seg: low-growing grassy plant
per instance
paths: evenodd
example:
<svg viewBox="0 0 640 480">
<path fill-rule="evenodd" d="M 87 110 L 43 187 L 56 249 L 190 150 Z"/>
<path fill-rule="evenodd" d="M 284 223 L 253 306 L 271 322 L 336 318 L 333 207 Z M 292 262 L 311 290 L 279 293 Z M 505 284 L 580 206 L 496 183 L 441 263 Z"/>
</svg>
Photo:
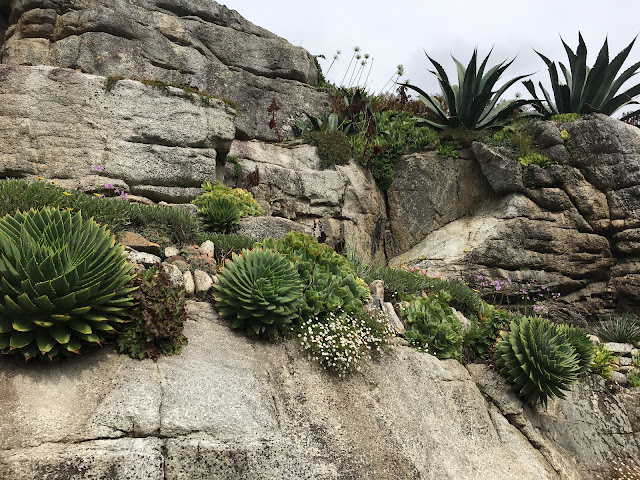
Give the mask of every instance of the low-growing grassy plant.
<svg viewBox="0 0 640 480">
<path fill-rule="evenodd" d="M 640 341 L 640 317 L 631 313 L 616 313 L 602 319 L 595 332 L 603 342 L 632 343 Z"/>
<path fill-rule="evenodd" d="M 197 219 L 191 212 L 183 208 L 161 205 L 156 205 L 152 206 L 136 204 L 129 204 L 129 221 L 131 228 L 141 231 L 155 229 L 167 235 L 173 245 L 188 245 L 195 241 L 199 231 L 199 227 Z"/>
<path fill-rule="evenodd" d="M 443 142 L 437 142 L 435 150 L 437 154 L 443 157 L 448 158 L 459 158 L 459 153 L 462 146 L 460 143 L 453 141 L 445 141 Z"/>
<path fill-rule="evenodd" d="M 187 315 L 183 290 L 175 288 L 170 285 L 169 277 L 163 266 L 159 265 L 142 272 L 135 278 L 134 283 L 138 288 L 133 294 L 136 307 L 129 312 L 129 320 L 118 339 L 118 345 L 121 352 L 129 354 L 133 358 L 141 359 L 146 357 L 156 360 L 162 355 L 169 355 L 180 354 L 183 346 L 187 344 L 187 339 L 183 333 L 184 325 Z"/>
</svg>

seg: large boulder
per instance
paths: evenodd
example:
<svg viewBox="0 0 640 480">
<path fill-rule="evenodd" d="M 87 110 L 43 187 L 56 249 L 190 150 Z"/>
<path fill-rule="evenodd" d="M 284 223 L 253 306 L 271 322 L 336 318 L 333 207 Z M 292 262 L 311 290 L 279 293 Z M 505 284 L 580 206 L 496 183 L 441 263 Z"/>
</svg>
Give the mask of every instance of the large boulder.
<svg viewBox="0 0 640 480">
<path fill-rule="evenodd" d="M 478 164 L 466 149 L 458 159 L 440 157 L 435 151 L 420 152 L 402 156 L 395 164 L 395 176 L 393 182 L 387 191 L 389 209 L 390 231 L 387 240 L 387 254 L 393 257 L 407 251 L 432 232 L 457 219 L 475 213 L 481 205 L 491 197 L 491 190 L 480 169 Z"/>
<path fill-rule="evenodd" d="M 316 147 L 304 144 L 291 146 L 253 141 L 249 142 L 234 140 L 229 154 L 237 159 L 244 172 L 236 176 L 231 161 L 227 163 L 225 181 L 232 186 L 248 187 L 265 211 L 266 215 L 283 217 L 311 227 L 320 219 L 328 243 L 340 250 L 353 248 L 364 261 L 385 261 L 384 234 L 386 226 L 386 212 L 384 195 L 369 172 L 354 162 L 322 169 Z M 320 234 L 320 227 L 316 227 L 316 234 Z"/>
<path fill-rule="evenodd" d="M 132 480 L 223 479 L 409 479 L 467 480 L 479 478 L 537 480 L 590 479 L 595 463 L 610 460 L 616 445 L 623 445 L 628 455 L 638 455 L 638 434 L 629 428 L 631 413 L 597 382 L 584 382 L 566 402 L 551 402 L 549 412 L 524 406 L 517 398 L 506 403 L 490 388 L 496 381 L 493 372 L 469 372 L 455 360 L 442 361 L 408 347 L 395 346 L 379 360 L 364 366 L 363 372 L 344 379 L 328 374 L 306 358 L 292 341 L 273 343 L 251 340 L 231 330 L 229 323 L 218 318 L 210 304 L 189 302 L 185 333 L 190 340 L 181 355 L 139 362 L 105 349 L 51 366 L 4 356 L 0 361 L 0 479 L 81 478 L 128 478 Z M 509 396 L 507 385 L 498 392 Z"/>
<path fill-rule="evenodd" d="M 589 115 L 581 120 L 560 125 L 555 122 L 537 122 L 529 127 L 534 142 L 555 164 L 543 169 L 535 164 L 523 169 L 516 158 L 479 144 L 473 147 L 491 189 L 502 196 L 493 201 L 488 198 L 472 217 L 456 218 L 456 203 L 442 212 L 430 213 L 428 201 L 424 203 L 430 219 L 434 222 L 440 217 L 454 216 L 451 222 L 430 232 L 413 248 L 391 259 L 389 264 L 415 266 L 478 285 L 478 278 L 514 281 L 513 297 L 522 296 L 521 288 L 529 284 L 547 287 L 546 291 L 562 295 L 553 305 L 552 312 L 566 319 L 581 322 L 612 309 L 637 308 L 640 297 L 640 130 L 604 115 Z M 565 129 L 570 137 L 569 150 L 560 134 Z M 416 220 L 412 218 L 403 222 L 410 227 Z"/>
<path fill-rule="evenodd" d="M 206 104 L 186 98 L 183 90 L 170 88 L 166 92 L 132 80 L 120 81 L 108 92 L 105 77 L 84 74 L 74 70 L 42 66 L 36 67 L 0 65 L 0 91 L 2 98 L 0 109 L 0 177 L 44 178 L 58 182 L 61 186 L 109 195 L 115 191 L 104 188 L 109 184 L 124 191 L 154 199 L 175 202 L 186 201 L 201 192 L 200 186 L 203 180 L 215 178 L 223 173 L 224 162 L 235 133 L 234 123 L 235 111 L 221 101 L 213 100 Z"/>
<path fill-rule="evenodd" d="M 236 12 L 211 0 L 110 0 L 63 2 L 56 0 L 11 0 L 10 5 L 9 24 L 4 43 L 0 49 L 0 62 L 13 65 L 26 63 L 71 68 L 96 75 L 159 80 L 193 86 L 222 98 L 229 98 L 238 105 L 241 116 L 237 118 L 238 138 L 278 139 L 275 130 L 270 129 L 268 108 L 274 97 L 281 108 L 276 117 L 280 130 L 287 135 L 294 120 L 304 117 L 303 112 L 318 113 L 329 105 L 328 95 L 316 91 L 318 72 L 311 55 L 305 50 L 247 21 Z"/>
</svg>

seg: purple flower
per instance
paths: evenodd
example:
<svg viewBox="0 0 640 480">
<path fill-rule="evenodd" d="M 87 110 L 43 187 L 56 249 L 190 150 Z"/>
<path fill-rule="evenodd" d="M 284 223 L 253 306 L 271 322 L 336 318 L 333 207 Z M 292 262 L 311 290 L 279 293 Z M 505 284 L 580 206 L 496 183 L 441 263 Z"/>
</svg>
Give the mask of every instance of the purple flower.
<svg viewBox="0 0 640 480">
<path fill-rule="evenodd" d="M 534 306 L 533 305 L 533 310 L 537 312 L 539 312 L 544 308 L 541 306 L 536 306 L 538 305 Z"/>
<path fill-rule="evenodd" d="M 106 189 L 113 189 L 115 188 L 113 184 L 107 183 L 109 184 L 105 184 L 104 187 Z"/>
<path fill-rule="evenodd" d="M 476 279 L 477 278 L 478 280 L 482 280 L 485 278 L 481 275 L 477 275 Z"/>
<path fill-rule="evenodd" d="M 500 291 L 502 288 L 502 286 L 498 284 L 495 285 L 495 290 L 498 291 Z"/>
<path fill-rule="evenodd" d="M 103 172 L 105 167 L 104 166 L 94 165 L 93 164 L 92 169 L 95 171 L 99 172 Z"/>
<path fill-rule="evenodd" d="M 120 190 L 119 188 L 115 188 L 114 193 L 116 194 L 120 194 Z"/>
</svg>

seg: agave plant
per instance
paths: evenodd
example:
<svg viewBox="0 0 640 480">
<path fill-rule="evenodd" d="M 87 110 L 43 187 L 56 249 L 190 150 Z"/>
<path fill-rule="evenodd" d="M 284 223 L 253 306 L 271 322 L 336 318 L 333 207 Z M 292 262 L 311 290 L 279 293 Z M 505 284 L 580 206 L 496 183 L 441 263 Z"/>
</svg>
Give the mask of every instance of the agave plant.
<svg viewBox="0 0 640 480">
<path fill-rule="evenodd" d="M 496 363 L 501 369 L 501 373 L 507 376 L 516 387 L 518 395 L 523 398 L 532 406 L 539 400 L 546 406 L 548 397 L 557 396 L 565 399 L 564 391 L 569 390 L 569 385 L 576 382 L 578 373 L 580 371 L 578 355 L 565 336 L 557 331 L 552 324 L 540 317 L 524 317 L 519 321 L 513 320 L 510 325 L 510 332 L 502 331 L 495 352 Z"/>
<path fill-rule="evenodd" d="M 640 94 L 640 84 L 634 86 L 619 94 L 618 93 L 624 83 L 637 73 L 640 62 L 635 63 L 616 78 L 619 71 L 629 54 L 635 41 L 633 41 L 609 63 L 608 43 L 606 39 L 600 51 L 594 66 L 590 68 L 586 65 L 587 49 L 581 34 L 579 34 L 579 43 L 576 53 L 561 39 L 569 59 L 569 70 L 563 63 L 559 63 L 566 84 L 561 83 L 555 62 L 536 51 L 548 67 L 555 102 L 551 100 L 549 92 L 539 83 L 546 105 L 538 98 L 534 84 L 530 79 L 522 83 L 537 101 L 533 103 L 534 108 L 546 116 L 567 113 L 600 113 L 611 115 L 619 109 L 628 104 L 638 104 L 632 99 Z M 639 112 L 634 111 L 624 117 L 631 117 Z"/>
<path fill-rule="evenodd" d="M 579 374 L 585 373 L 589 368 L 593 361 L 595 348 L 594 344 L 584 331 L 580 328 L 566 324 L 556 324 L 556 330 L 566 338 L 574 349 L 578 358 Z"/>
<path fill-rule="evenodd" d="M 60 354 L 67 355 L 101 344 L 107 336 L 116 332 L 114 326 L 125 321 L 128 307 L 134 306 L 130 293 L 136 288 L 128 286 L 132 278 L 129 274 L 132 268 L 123 255 L 123 247 L 115 244 L 115 240 L 105 226 L 100 226 L 91 219 L 85 222 L 79 213 L 73 214 L 68 210 L 45 208 L 6 216 L 0 219 L 0 323 L 0 353 L 20 353 L 26 358 L 38 357 L 52 359 Z"/>
<path fill-rule="evenodd" d="M 249 251 L 245 249 L 240 255 L 234 255 L 231 261 L 226 264 L 218 276 L 220 283 L 215 285 L 217 306 L 222 315 L 233 319 L 232 328 L 244 328 L 249 333 L 258 335 L 264 333 L 275 335 L 285 330 L 297 315 L 302 301 L 302 286 L 299 276 L 289 260 L 279 253 L 271 250 L 258 249 Z"/>
<path fill-rule="evenodd" d="M 477 50 L 475 50 L 466 69 L 456 58 L 452 58 L 457 65 L 458 85 L 451 84 L 445 71 L 441 65 L 427 55 L 437 71 L 431 71 L 437 78 L 441 88 L 444 99 L 448 107 L 449 112 L 445 111 L 440 101 L 433 96 L 429 95 L 418 87 L 408 84 L 403 84 L 420 94 L 420 100 L 438 117 L 439 121 L 423 120 L 428 124 L 438 129 L 463 127 L 470 130 L 497 127 L 504 125 L 517 117 L 533 115 L 538 112 L 515 112 L 521 107 L 531 103 L 531 100 L 500 101 L 501 97 L 514 83 L 530 75 L 518 76 L 508 81 L 496 91 L 492 91 L 500 77 L 513 62 L 504 61 L 485 72 L 490 53 L 477 68 Z"/>
<path fill-rule="evenodd" d="M 226 234 L 231 233 L 237 230 L 240 224 L 240 210 L 237 204 L 232 197 L 219 197 L 211 199 L 207 202 L 202 210 L 205 216 L 204 221 L 205 225 L 212 231 Z"/>
<path fill-rule="evenodd" d="M 630 313 L 625 312 L 623 313 L 616 313 L 601 319 L 599 325 L 596 330 L 596 333 L 602 341 L 606 342 L 627 343 L 633 343 L 640 340 L 640 317 Z"/>
</svg>

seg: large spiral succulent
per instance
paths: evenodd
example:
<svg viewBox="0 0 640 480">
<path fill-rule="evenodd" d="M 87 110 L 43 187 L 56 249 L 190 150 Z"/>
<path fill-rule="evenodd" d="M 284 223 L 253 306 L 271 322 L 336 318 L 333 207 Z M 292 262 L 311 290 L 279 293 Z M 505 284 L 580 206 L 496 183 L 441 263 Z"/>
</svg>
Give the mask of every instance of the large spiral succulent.
<svg viewBox="0 0 640 480">
<path fill-rule="evenodd" d="M 79 212 L 74 215 L 68 210 L 45 208 L 6 216 L 0 219 L 0 353 L 20 353 L 26 358 L 36 357 L 53 359 L 60 355 L 70 355 L 100 344 L 111 334 L 115 333 L 114 325 L 124 322 L 127 307 L 134 305 L 130 293 L 136 288 L 128 286 L 133 276 L 129 275 L 131 268 L 123 255 L 123 246 L 115 246 L 115 239 L 106 228 L 91 220 L 84 221 Z"/>
<path fill-rule="evenodd" d="M 245 249 L 240 255 L 234 255 L 231 261 L 226 264 L 218 276 L 220 283 L 215 286 L 217 306 L 222 315 L 233 319 L 232 328 L 244 328 L 249 333 L 258 335 L 264 333 L 275 335 L 285 330 L 294 318 L 298 316 L 303 296 L 301 280 L 289 259 L 275 251 L 258 249 L 250 251 Z"/>
<path fill-rule="evenodd" d="M 546 406 L 548 397 L 557 396 L 565 399 L 564 391 L 569 390 L 569 385 L 576 382 L 579 369 L 579 359 L 574 349 L 565 336 L 557 331 L 556 327 L 540 317 L 523 317 L 520 321 L 512 320 L 509 332 L 502 331 L 495 352 L 496 363 L 515 386 L 518 395 L 534 406 L 539 399 Z"/>
<path fill-rule="evenodd" d="M 595 350 L 594 344 L 584 331 L 578 327 L 566 324 L 556 324 L 555 326 L 558 332 L 566 337 L 569 342 L 574 349 L 577 355 L 579 369 L 577 374 L 581 374 L 587 372 L 591 364 L 592 364 Z"/>
</svg>

